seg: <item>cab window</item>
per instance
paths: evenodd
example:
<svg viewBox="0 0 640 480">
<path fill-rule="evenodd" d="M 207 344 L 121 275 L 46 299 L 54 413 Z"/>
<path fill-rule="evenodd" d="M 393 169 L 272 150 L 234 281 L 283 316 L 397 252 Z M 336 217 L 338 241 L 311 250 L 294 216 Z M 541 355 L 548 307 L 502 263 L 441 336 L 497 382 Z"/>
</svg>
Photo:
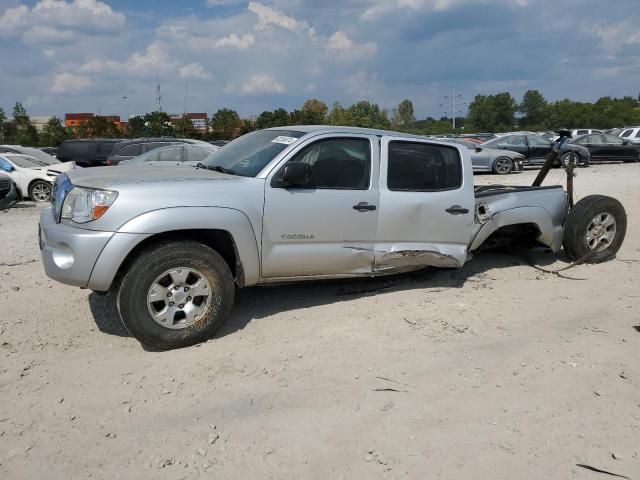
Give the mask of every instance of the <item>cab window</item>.
<svg viewBox="0 0 640 480">
<path fill-rule="evenodd" d="M 306 188 L 365 190 L 369 188 L 371 169 L 371 147 L 369 139 L 357 138 L 333 138 L 315 142 L 305 147 L 292 158 L 288 163 L 300 162 L 308 164 L 312 175 L 311 184 Z M 279 171 L 274 180 L 279 180 L 284 172 L 284 168 Z"/>
<path fill-rule="evenodd" d="M 462 162 L 457 149 L 452 147 L 405 141 L 391 141 L 389 145 L 387 183 L 389 190 L 396 191 L 439 191 L 456 189 L 462 186 Z"/>
</svg>

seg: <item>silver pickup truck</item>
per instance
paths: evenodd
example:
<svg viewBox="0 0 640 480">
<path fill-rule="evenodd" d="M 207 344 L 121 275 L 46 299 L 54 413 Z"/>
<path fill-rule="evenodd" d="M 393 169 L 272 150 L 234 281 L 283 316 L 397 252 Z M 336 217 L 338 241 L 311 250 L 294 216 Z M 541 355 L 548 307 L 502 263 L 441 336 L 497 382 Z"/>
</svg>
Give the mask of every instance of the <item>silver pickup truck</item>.
<svg viewBox="0 0 640 480">
<path fill-rule="evenodd" d="M 279 282 L 391 274 L 429 267 L 461 268 L 474 251 L 505 237 L 541 244 L 558 253 L 563 247 L 570 258 L 600 261 L 614 256 L 626 232 L 626 212 L 617 200 L 601 196 L 588 196 L 572 208 L 563 187 L 474 187 L 472 166 L 467 147 L 394 132 L 331 126 L 291 126 L 253 132 L 230 143 L 196 167 L 107 167 L 75 170 L 57 178 L 51 207 L 41 213 L 39 237 L 46 274 L 61 282 L 114 296 L 121 319 L 128 331 L 143 344 L 160 350 L 195 344 L 211 337 L 231 312 L 236 288 Z"/>
</svg>

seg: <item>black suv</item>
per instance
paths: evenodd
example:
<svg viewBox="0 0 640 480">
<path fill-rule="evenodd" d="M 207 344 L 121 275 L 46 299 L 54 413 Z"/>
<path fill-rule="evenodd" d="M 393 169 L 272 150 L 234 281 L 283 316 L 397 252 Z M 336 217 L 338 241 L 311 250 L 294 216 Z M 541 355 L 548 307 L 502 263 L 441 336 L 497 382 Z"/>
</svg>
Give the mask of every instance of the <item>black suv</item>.
<svg viewBox="0 0 640 480">
<path fill-rule="evenodd" d="M 102 166 L 106 165 L 106 161 L 114 146 L 119 143 L 122 139 L 73 139 L 63 141 L 58 148 L 57 153 L 57 159 L 62 162 L 75 161 L 78 166 L 83 167 L 87 167 Z"/>
<path fill-rule="evenodd" d="M 138 156 L 144 153 L 157 148 L 171 145 L 188 143 L 189 144 L 208 144 L 199 140 L 171 138 L 172 137 L 160 137 L 158 138 L 142 138 L 120 141 L 112 150 L 106 161 L 106 165 L 118 165 L 121 161 L 130 159 Z"/>
</svg>

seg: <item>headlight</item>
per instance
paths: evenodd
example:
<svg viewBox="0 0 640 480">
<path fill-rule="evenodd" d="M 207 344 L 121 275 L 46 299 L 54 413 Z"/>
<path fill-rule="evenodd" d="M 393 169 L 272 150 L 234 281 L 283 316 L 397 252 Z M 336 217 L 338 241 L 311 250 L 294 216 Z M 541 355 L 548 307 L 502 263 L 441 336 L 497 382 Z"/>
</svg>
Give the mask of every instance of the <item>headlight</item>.
<svg viewBox="0 0 640 480">
<path fill-rule="evenodd" d="M 70 219 L 77 223 L 86 223 L 100 218 L 109 208 L 117 198 L 118 193 L 114 191 L 99 190 L 75 187 L 67 195 L 63 204 L 61 216 L 63 218 Z"/>
</svg>

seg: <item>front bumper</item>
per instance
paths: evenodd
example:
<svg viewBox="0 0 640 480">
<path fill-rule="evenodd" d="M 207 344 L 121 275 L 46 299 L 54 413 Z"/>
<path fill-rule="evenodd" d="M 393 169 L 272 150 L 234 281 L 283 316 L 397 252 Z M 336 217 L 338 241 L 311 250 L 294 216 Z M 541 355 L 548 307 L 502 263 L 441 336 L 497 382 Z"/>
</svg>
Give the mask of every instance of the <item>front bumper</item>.
<svg viewBox="0 0 640 480">
<path fill-rule="evenodd" d="M 517 158 L 513 160 L 514 166 L 513 172 L 522 172 L 524 169 L 524 163 L 522 158 Z"/>
<path fill-rule="evenodd" d="M 55 222 L 51 208 L 46 208 L 41 211 L 39 230 L 39 243 L 43 262 L 46 274 L 51 278 L 65 284 L 81 287 L 87 287 L 95 264 L 101 252 L 113 235 L 113 232 L 104 232 L 87 230 Z"/>
</svg>

